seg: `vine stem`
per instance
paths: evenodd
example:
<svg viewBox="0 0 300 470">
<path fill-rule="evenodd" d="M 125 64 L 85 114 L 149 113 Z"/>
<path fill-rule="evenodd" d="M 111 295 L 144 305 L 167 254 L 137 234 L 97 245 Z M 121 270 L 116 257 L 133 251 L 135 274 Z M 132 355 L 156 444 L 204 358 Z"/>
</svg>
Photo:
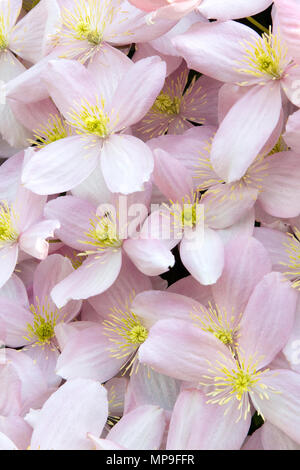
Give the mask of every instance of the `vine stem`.
<svg viewBox="0 0 300 470">
<path fill-rule="evenodd" d="M 262 25 L 260 23 L 250 16 L 251 17 L 247 17 L 247 20 L 258 28 L 263 32 L 269 34 L 269 30 Z"/>
</svg>

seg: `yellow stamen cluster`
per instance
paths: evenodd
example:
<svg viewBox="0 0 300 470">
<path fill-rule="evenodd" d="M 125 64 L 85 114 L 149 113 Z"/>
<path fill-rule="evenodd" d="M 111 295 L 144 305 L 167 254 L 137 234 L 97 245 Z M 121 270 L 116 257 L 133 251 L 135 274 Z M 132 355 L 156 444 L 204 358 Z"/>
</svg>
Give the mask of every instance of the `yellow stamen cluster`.
<svg viewBox="0 0 300 470">
<path fill-rule="evenodd" d="M 240 182 L 245 184 L 246 186 L 257 189 L 261 192 L 263 189 L 263 184 L 265 179 L 267 175 L 268 166 L 268 161 L 266 161 L 264 156 L 259 155 L 251 165 L 248 169 L 244 176 L 241 178 Z M 235 188 L 235 183 L 231 184 L 231 188 Z"/>
<path fill-rule="evenodd" d="M 16 219 L 17 221 L 17 216 L 12 208 L 9 208 L 8 204 L 4 200 L 0 204 L 0 248 L 8 244 L 13 243 L 17 241 L 19 235 L 15 227 Z"/>
<path fill-rule="evenodd" d="M 262 382 L 263 375 L 270 370 L 267 369 L 263 371 L 257 370 L 258 366 L 258 361 L 251 357 L 246 362 L 237 355 L 233 362 L 228 363 L 224 355 L 224 363 L 218 361 L 214 365 L 210 363 L 208 370 L 209 375 L 204 375 L 201 384 L 208 390 L 206 393 L 209 398 L 207 402 L 213 404 L 226 405 L 234 399 L 239 403 L 237 407 L 240 413 L 237 419 L 238 422 L 242 417 L 246 419 L 250 410 L 249 393 L 258 395 L 261 400 L 265 399 L 269 401 L 269 395 L 267 390 L 278 393 L 275 389 L 269 387 Z M 262 416 L 261 410 L 257 409 L 258 413 Z M 229 408 L 224 411 L 226 413 Z"/>
<path fill-rule="evenodd" d="M 238 333 L 240 314 L 237 318 L 233 313 L 229 316 L 225 308 L 221 308 L 217 305 L 213 306 L 211 302 L 209 302 L 207 307 L 201 306 L 200 310 L 195 308 L 191 313 L 192 320 L 195 320 L 195 325 L 200 327 L 203 331 L 210 332 L 223 343 L 233 349 L 237 346 Z"/>
<path fill-rule="evenodd" d="M 294 230 L 294 234 L 288 233 L 287 236 L 287 241 L 284 245 L 289 258 L 289 262 L 281 262 L 281 264 L 287 266 L 289 270 L 284 273 L 286 277 L 292 281 L 292 287 L 296 288 L 296 289 L 300 290 L 300 232 L 295 226 Z"/>
<path fill-rule="evenodd" d="M 23 337 L 28 341 L 43 347 L 50 344 L 55 335 L 54 329 L 56 325 L 58 318 L 59 314 L 57 309 L 52 311 L 49 303 L 41 306 L 37 297 L 37 302 L 36 306 L 32 305 L 31 304 L 30 309 L 33 314 L 33 320 L 32 324 L 27 323 L 27 336 Z"/>
<path fill-rule="evenodd" d="M 112 357 L 125 360 L 124 369 L 124 373 L 131 369 L 131 374 L 135 368 L 137 372 L 138 364 L 134 367 L 134 364 L 137 360 L 136 354 L 139 346 L 148 338 L 148 329 L 143 325 L 141 320 L 132 312 L 127 304 L 125 309 L 123 310 L 117 307 L 112 309 L 112 313 L 109 314 L 109 319 L 104 321 L 103 323 L 106 335 L 113 344 L 110 350 Z"/>
<path fill-rule="evenodd" d="M 180 97 L 176 96 L 172 97 L 169 95 L 165 93 L 161 92 L 159 96 L 156 98 L 155 102 L 152 107 L 152 111 L 157 112 L 163 114 L 174 115 L 179 114 L 180 110 L 180 104 L 181 100 Z"/>
<path fill-rule="evenodd" d="M 51 115 L 46 125 L 40 128 L 33 131 L 34 135 L 34 140 L 29 140 L 29 143 L 34 145 L 39 148 L 43 148 L 48 145 L 54 142 L 70 136 L 72 135 L 72 131 L 70 126 L 60 117 L 56 115 Z"/>
<path fill-rule="evenodd" d="M 277 142 L 273 148 L 269 153 L 268 155 L 272 155 L 281 152 L 289 150 L 287 145 L 282 137 L 283 136 L 280 136 Z"/>
<path fill-rule="evenodd" d="M 196 225 L 204 221 L 204 213 L 203 206 L 199 202 L 199 197 L 196 192 L 193 197 L 183 197 L 181 203 L 170 200 L 171 205 L 169 206 L 165 205 L 165 206 L 173 217 L 174 231 L 178 230 L 179 232 L 183 229 L 195 229 Z"/>
<path fill-rule="evenodd" d="M 110 119 L 109 115 L 105 112 L 104 107 L 104 100 L 99 101 L 97 97 L 95 106 L 91 104 L 86 100 L 82 100 L 81 105 L 72 110 L 69 114 L 68 118 L 70 125 L 76 128 L 76 132 L 81 135 L 90 134 L 94 135 L 98 137 L 103 138 L 107 137 L 110 133 Z"/>
<path fill-rule="evenodd" d="M 237 71 L 248 74 L 258 78 L 267 79 L 265 78 L 276 80 L 281 78 L 284 72 L 284 70 L 288 62 L 287 55 L 287 49 L 286 44 L 282 43 L 278 35 L 274 34 L 270 30 L 269 34 L 264 33 L 261 37 L 253 42 L 248 41 L 244 43 L 245 49 L 245 54 L 244 59 L 241 64 L 243 67 Z"/>
<path fill-rule="evenodd" d="M 53 39 L 55 44 L 63 44 L 68 46 L 67 58 L 79 58 L 83 63 L 93 56 L 102 46 L 104 39 L 104 34 L 106 40 L 112 39 L 116 36 L 112 28 L 112 24 L 117 14 L 129 15 L 127 11 L 121 11 L 122 4 L 121 0 L 117 1 L 107 0 L 74 0 L 74 7 L 70 9 L 66 8 L 62 8 L 62 23 L 61 30 L 57 32 Z M 132 34 L 128 31 L 122 34 L 126 35 Z M 78 46 L 78 41 L 82 41 L 82 46 Z M 126 20 L 125 16 L 120 22 Z M 131 42 L 129 38 L 128 43 Z"/>
<path fill-rule="evenodd" d="M 93 219 L 90 219 L 90 229 L 85 234 L 89 240 L 78 240 L 84 244 L 89 245 L 95 249 L 90 250 L 80 254 L 81 256 L 96 253 L 104 250 L 108 248 L 120 248 L 122 244 L 122 240 L 118 237 L 117 230 L 117 224 L 115 218 L 111 213 L 107 212 L 104 216 L 97 216 Z"/>
</svg>

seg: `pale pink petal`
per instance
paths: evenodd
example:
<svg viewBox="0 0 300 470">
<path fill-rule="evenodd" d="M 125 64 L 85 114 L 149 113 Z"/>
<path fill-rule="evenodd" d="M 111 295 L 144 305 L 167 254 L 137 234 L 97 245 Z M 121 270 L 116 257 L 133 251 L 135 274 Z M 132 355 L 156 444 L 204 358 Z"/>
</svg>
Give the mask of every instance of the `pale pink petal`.
<svg viewBox="0 0 300 470">
<path fill-rule="evenodd" d="M 80 240 L 84 241 L 89 240 L 85 234 L 90 230 L 90 222 L 96 215 L 96 207 L 87 201 L 78 197 L 64 196 L 49 201 L 45 207 L 44 213 L 47 218 L 56 219 L 60 222 L 60 227 L 56 231 L 57 237 L 67 245 L 79 251 L 84 251 L 85 246 Z"/>
<path fill-rule="evenodd" d="M 2 298 L 0 298 L 0 319 L 4 322 L 5 326 L 6 334 L 6 342 L 7 346 L 12 347 L 19 347 L 24 345 L 28 343 L 28 340 L 25 339 L 27 331 L 27 325 L 32 323 L 33 319 L 33 316 L 29 309 L 24 307 L 15 300 L 14 301 Z"/>
<path fill-rule="evenodd" d="M 249 414 L 247 420 L 242 419 L 237 424 L 236 420 L 238 416 L 236 407 L 232 406 L 224 415 L 224 407 L 217 405 L 207 404 L 207 397 L 200 391 L 195 389 L 193 390 L 185 390 L 179 395 L 173 411 L 170 423 L 167 445 L 167 449 L 176 450 L 239 450 L 248 432 L 251 418 Z"/>
<path fill-rule="evenodd" d="M 6 246 L 0 250 L 0 267 L 1 265 L 0 274 L 0 287 L 2 287 L 8 280 L 12 274 L 15 268 L 17 262 L 18 256 L 18 247 L 17 243 L 12 245 Z"/>
<path fill-rule="evenodd" d="M 47 257 L 49 248 L 49 244 L 46 239 L 54 236 L 55 230 L 59 228 L 60 224 L 58 220 L 44 220 L 40 222 L 33 225 L 20 235 L 19 243 L 20 249 L 34 257 L 42 260 Z"/>
<path fill-rule="evenodd" d="M 179 294 L 168 292 L 148 290 L 150 291 L 143 292 L 137 295 L 132 302 L 131 309 L 137 316 L 143 319 L 150 328 L 157 320 L 168 318 L 175 318 L 187 321 L 191 320 L 191 314 L 194 310 L 194 308 L 201 308 L 201 306 L 194 300 Z"/>
<path fill-rule="evenodd" d="M 251 296 L 248 303 L 240 323 L 239 334 L 239 345 L 241 350 L 245 352 L 246 357 L 256 357 L 260 368 L 270 363 L 285 345 L 287 342 L 291 333 L 294 322 L 297 297 L 297 293 L 280 273 L 273 273 L 268 274 L 258 283 Z"/>
<path fill-rule="evenodd" d="M 8 33 L 10 30 L 15 24 L 21 11 L 22 5 L 22 0 L 11 0 L 10 2 L 3 1 L 0 5 L 0 13 L 5 19 L 6 20 L 5 25 L 6 25 L 8 29 Z"/>
<path fill-rule="evenodd" d="M 280 32 L 287 43 L 289 48 L 289 52 L 294 58 L 298 62 L 300 58 L 299 52 L 300 42 L 299 26 L 300 10 L 300 6 L 297 0 L 276 0 L 276 8 L 278 16 L 279 22 L 279 26 Z"/>
<path fill-rule="evenodd" d="M 286 130 L 284 134 L 283 135 L 284 139 L 288 146 L 292 148 L 295 152 L 300 153 L 300 136 L 299 138 L 300 130 L 300 109 L 289 116 L 286 126 Z"/>
<path fill-rule="evenodd" d="M 103 174 L 101 169 L 100 160 L 94 171 L 80 184 L 72 188 L 71 192 L 73 196 L 89 201 L 93 205 L 97 206 L 101 203 L 105 203 L 111 199 L 112 195 L 107 186 L 105 182 Z"/>
<path fill-rule="evenodd" d="M 277 427 L 272 424 L 268 421 L 262 426 L 261 433 L 261 439 L 264 450 L 300 450 L 300 444 L 295 442 Z"/>
<path fill-rule="evenodd" d="M 57 374 L 65 379 L 84 378 L 96 380 L 103 383 L 115 376 L 119 371 L 127 358 L 120 359 L 116 358 L 110 350 L 112 345 L 105 333 L 102 326 L 95 324 L 93 326 L 77 332 L 67 342 L 57 362 Z"/>
<path fill-rule="evenodd" d="M 131 393 L 136 405 L 134 407 L 142 405 L 156 405 L 167 411 L 172 411 L 180 390 L 181 382 L 165 375 L 158 373 L 153 370 L 149 373 L 149 368 L 140 364 L 136 373 L 132 374 L 129 385 Z M 130 411 L 127 407 L 127 412 Z M 128 392 L 127 390 L 126 399 Z"/>
<path fill-rule="evenodd" d="M 212 361 L 220 359 L 220 353 L 231 360 L 229 351 L 222 342 L 210 333 L 205 332 L 186 321 L 174 319 L 159 320 L 150 330 L 147 340 L 140 346 L 138 354 L 140 362 L 150 365 L 156 371 L 174 378 L 190 382 L 199 383 L 203 374 L 207 374 L 208 361 Z"/>
<path fill-rule="evenodd" d="M 254 87 L 237 102 L 230 110 L 222 122 L 217 132 L 212 145 L 211 160 L 213 167 L 217 174 L 223 178 L 226 182 L 232 182 L 240 179 L 257 156 L 259 152 L 267 141 L 277 124 L 280 117 L 281 107 L 281 97 L 279 84 L 273 83 L 267 85 Z"/>
<path fill-rule="evenodd" d="M 271 271 L 272 266 L 267 252 L 261 244 L 253 238 L 247 237 L 238 237 L 227 244 L 225 248 L 225 259 L 223 272 L 217 283 L 212 288 L 213 296 L 216 303 L 220 308 L 225 310 L 229 316 L 232 314 L 237 318 L 242 314 L 255 287 L 265 275 Z"/>
<path fill-rule="evenodd" d="M 168 288 L 168 292 L 176 293 L 177 294 L 184 295 L 193 299 L 202 304 L 207 305 L 208 302 L 212 300 L 212 291 L 210 286 L 203 286 L 191 276 L 188 276 L 184 278 L 177 281 Z"/>
<path fill-rule="evenodd" d="M 20 450 L 26 450 L 29 445 L 31 437 L 32 432 L 32 428 L 24 421 L 24 419 L 18 416 L 11 416 L 9 417 L 0 417 L 0 431 L 12 440 Z"/>
<path fill-rule="evenodd" d="M 150 279 L 139 271 L 134 265 L 125 253 L 122 255 L 122 266 L 118 277 L 112 286 L 102 294 L 89 298 L 88 301 L 97 312 L 98 320 L 106 318 L 111 308 L 118 307 L 122 308 L 127 301 L 141 292 L 149 290 L 152 288 Z"/>
<path fill-rule="evenodd" d="M 87 141 L 78 136 L 71 136 L 52 143 L 35 153 L 31 159 L 24 167 L 22 177 L 22 182 L 25 187 L 39 194 L 54 194 L 66 191 L 76 186 L 86 179 L 93 171 L 96 167 L 98 162 L 101 148 L 97 146 L 90 146 Z"/>
<path fill-rule="evenodd" d="M 96 104 L 97 89 L 93 79 L 92 75 L 83 65 L 76 61 L 62 59 L 58 60 L 54 60 L 49 62 L 47 67 L 43 74 L 43 78 L 46 83 L 50 95 L 57 107 L 67 120 L 68 119 L 70 110 L 81 104 L 83 99 L 85 99 L 92 105 Z"/>
<path fill-rule="evenodd" d="M 243 59 L 245 52 L 245 46 L 242 41 L 249 41 L 258 39 L 257 33 L 248 27 L 236 22 L 229 21 L 228 22 L 196 23 L 186 33 L 176 36 L 172 41 L 179 54 L 183 56 L 190 68 L 223 82 L 234 82 L 251 81 L 251 77 L 238 71 L 239 67 L 238 62 Z"/>
<path fill-rule="evenodd" d="M 24 156 L 24 152 L 22 151 L 7 159 L 1 166 L 0 169 L 0 199 L 9 202 L 16 199 L 15 198 L 20 182 L 22 167 Z"/>
<path fill-rule="evenodd" d="M 224 246 L 222 241 L 217 232 L 208 228 L 204 228 L 203 230 L 199 229 L 191 232 L 189 236 L 185 234 L 180 245 L 180 254 L 182 262 L 195 279 L 202 284 L 207 285 L 214 284 L 220 276 L 222 272 L 224 264 Z"/>
<path fill-rule="evenodd" d="M 34 364 L 33 360 L 20 350 L 6 349 L 7 360 L 12 364 L 17 373 L 22 385 L 21 394 L 22 392 L 22 415 L 28 412 L 30 408 L 39 408 L 43 402 L 42 400 L 47 394 L 48 388 L 44 377 L 38 366 Z"/>
<path fill-rule="evenodd" d="M 131 239 L 124 241 L 123 247 L 130 259 L 141 272 L 149 276 L 157 276 L 169 270 L 169 268 L 173 267 L 175 263 L 175 259 L 173 255 L 166 245 L 160 240 L 149 240 L 141 239 L 129 240 Z"/>
<path fill-rule="evenodd" d="M 105 181 L 110 191 L 126 194 L 143 190 L 143 184 L 149 181 L 154 165 L 152 152 L 141 140 L 129 135 L 112 135 L 104 143 L 101 153 L 101 167 Z"/>
<path fill-rule="evenodd" d="M 35 271 L 33 281 L 33 297 L 35 302 L 37 297 L 40 304 L 46 304 L 54 307 L 51 300 L 50 293 L 55 286 L 62 280 L 64 279 L 74 271 L 71 261 L 69 259 L 58 254 L 51 255 L 38 266 Z M 71 301 L 59 311 L 59 318 L 66 322 L 70 321 L 77 316 L 81 308 L 82 303 L 79 301 Z"/>
<path fill-rule="evenodd" d="M 143 58 L 158 55 L 162 60 L 166 62 L 167 71 L 166 72 L 166 76 L 168 76 L 174 72 L 178 68 L 182 61 L 182 58 L 164 54 L 153 48 L 150 43 L 141 43 L 136 45 L 135 51 L 134 55 L 132 59 L 135 62 Z"/>
<path fill-rule="evenodd" d="M 157 406 L 146 405 L 139 407 L 123 416 L 119 422 L 111 429 L 107 436 L 108 439 L 124 447 L 129 450 L 148 450 L 159 449 L 161 444 L 166 424 L 164 412 L 162 409 Z"/>
<path fill-rule="evenodd" d="M 273 2 L 270 0 L 251 0 L 251 2 L 245 2 L 245 0 L 226 0 L 226 2 L 219 0 L 203 0 L 198 9 L 202 14 L 208 18 L 215 19 L 224 20 L 244 18 L 245 17 L 254 15 L 265 10 Z"/>
<path fill-rule="evenodd" d="M 110 250 L 96 257 L 91 256 L 76 270 L 66 278 L 58 283 L 51 292 L 51 296 L 58 308 L 65 306 L 69 300 L 78 300 L 83 299 L 102 293 L 111 286 L 117 277 L 120 271 L 122 260 L 122 255 L 120 250 L 114 251 Z"/>
<path fill-rule="evenodd" d="M 281 152 L 267 157 L 265 161 L 267 166 L 267 173 L 264 177 L 263 184 L 263 190 L 259 195 L 259 201 L 264 210 L 272 216 L 288 218 L 298 216 L 300 212 L 300 190 L 299 186 L 300 172 L 300 156 L 293 152 L 289 151 L 287 152 Z"/>
<path fill-rule="evenodd" d="M 19 449 L 17 447 L 12 440 L 7 437 L 4 433 L 0 432 L 0 450 L 6 450 L 4 451 L 10 450 L 8 451 L 17 450 Z"/>
<path fill-rule="evenodd" d="M 55 387 L 59 386 L 62 380 L 56 373 L 56 368 L 57 360 L 59 356 L 59 351 L 51 345 L 46 345 L 42 347 L 38 346 L 33 347 L 31 346 L 27 347 L 24 353 L 30 357 L 33 361 L 35 365 L 39 368 L 43 375 L 46 381 L 49 388 Z"/>
<path fill-rule="evenodd" d="M 1 366 L 0 373 L 1 387 L 0 406 L 0 410 L 1 416 L 18 416 L 21 411 L 21 382 L 17 374 L 12 365 L 8 364 L 4 366 Z"/>
<path fill-rule="evenodd" d="M 58 22 L 59 14 L 59 9 L 56 0 L 50 2 L 46 0 L 42 0 L 19 21 L 12 32 L 10 40 L 10 49 L 18 55 L 29 62 L 36 63 L 44 56 L 45 50 L 46 33 L 51 34 L 55 34 L 55 16 Z M 51 22 L 53 22 L 53 25 L 51 29 Z M 47 31 L 49 27 L 50 31 Z"/>
<path fill-rule="evenodd" d="M 263 376 L 261 382 L 268 387 L 267 392 L 270 399 L 261 399 L 258 394 L 250 394 L 255 407 L 261 410 L 261 412 L 265 419 L 285 433 L 298 444 L 300 444 L 300 405 L 299 401 L 300 387 L 300 374 L 286 370 L 267 371 Z M 259 386 L 257 386 L 257 391 L 259 391 Z"/>
<path fill-rule="evenodd" d="M 204 205 L 205 217 L 206 224 L 211 228 L 218 229 L 223 229 L 229 227 L 238 222 L 253 208 L 258 195 L 258 189 L 241 184 L 239 182 L 236 184 L 219 184 L 212 187 L 203 195 L 201 201 Z"/>
<path fill-rule="evenodd" d="M 153 104 L 157 96 L 163 87 L 166 73 L 166 64 L 157 56 L 143 59 L 135 63 L 124 76 L 117 89 L 112 102 L 112 108 L 118 112 L 119 119 L 116 125 L 116 130 L 120 130 L 123 128 L 128 127 L 138 122 L 147 112 Z M 135 85 L 133 89 L 131 85 L 134 81 Z"/>
<path fill-rule="evenodd" d="M 18 215 L 16 218 L 17 225 L 19 230 L 23 232 L 28 229 L 30 229 L 33 224 L 40 222 L 43 217 L 43 211 L 44 207 L 47 197 L 38 195 L 33 193 L 29 190 L 20 185 L 17 191 L 16 198 L 13 204 L 13 208 Z"/>
<path fill-rule="evenodd" d="M 272 270 L 275 271 L 284 272 L 288 270 L 286 264 L 289 264 L 289 257 L 287 252 L 286 245 L 290 239 L 286 233 L 280 231 L 265 227 L 256 227 L 254 230 L 254 237 L 261 242 L 261 243 L 266 249 L 272 262 Z"/>
<path fill-rule="evenodd" d="M 153 181 L 161 191 L 169 200 L 175 201 L 180 201 L 185 197 L 191 197 L 193 185 L 192 176 L 182 162 L 174 158 L 168 153 L 161 149 L 157 149 L 153 152 L 155 160 L 155 165 L 153 175 Z"/>
<path fill-rule="evenodd" d="M 87 450 L 93 447 L 87 436 L 88 431 L 99 436 L 106 422 L 108 409 L 107 405 L 106 390 L 98 383 L 94 381 L 85 379 L 76 379 L 66 383 L 50 396 L 42 408 L 36 425 L 33 432 L 31 443 L 31 449 L 50 450 Z"/>
<path fill-rule="evenodd" d="M 87 66 L 88 71 L 90 72 L 101 96 L 105 102 L 105 108 L 110 108 L 112 103 L 113 98 L 119 84 L 123 79 L 127 72 L 132 68 L 133 64 L 131 60 L 122 52 L 106 43 L 105 46 L 105 55 L 101 51 L 95 54 Z"/>
<path fill-rule="evenodd" d="M 14 301 L 21 305 L 25 307 L 28 306 L 28 297 L 26 289 L 24 284 L 21 280 L 16 274 L 12 274 L 11 278 L 6 282 L 0 290 L 0 298 L 6 299 L 12 301 Z"/>
</svg>

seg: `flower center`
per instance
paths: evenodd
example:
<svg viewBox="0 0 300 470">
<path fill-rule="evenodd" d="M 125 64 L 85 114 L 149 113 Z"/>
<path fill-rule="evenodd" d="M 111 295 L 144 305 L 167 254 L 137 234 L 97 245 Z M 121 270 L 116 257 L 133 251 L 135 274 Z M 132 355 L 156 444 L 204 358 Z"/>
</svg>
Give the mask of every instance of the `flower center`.
<svg viewBox="0 0 300 470">
<path fill-rule="evenodd" d="M 221 308 L 217 305 L 213 306 L 210 301 L 207 307 L 201 306 L 191 312 L 191 317 L 195 322 L 195 326 L 200 327 L 204 331 L 210 332 L 218 339 L 227 346 L 229 346 L 233 351 L 237 344 L 240 315 L 237 316 L 233 315 L 229 316 L 225 308 Z"/>
<path fill-rule="evenodd" d="M 213 404 L 226 405 L 233 400 L 237 400 L 237 408 L 240 412 L 237 422 L 242 418 L 246 419 L 248 414 L 251 410 L 249 398 L 249 392 L 254 399 L 255 393 L 262 399 L 270 400 L 269 392 L 279 393 L 280 392 L 266 385 L 262 382 L 264 374 L 270 371 L 268 369 L 262 370 L 257 370 L 258 362 L 253 356 L 248 359 L 247 364 L 242 360 L 237 350 L 234 358 L 230 362 L 224 355 L 224 362 L 218 360 L 213 364 L 209 364 L 208 374 L 202 377 L 203 381 L 199 384 L 204 386 L 206 394 L 209 398 L 208 403 Z M 256 406 L 258 413 L 262 415 L 261 411 Z"/>
<path fill-rule="evenodd" d="M 89 231 L 84 234 L 88 237 L 88 240 L 79 240 L 81 243 L 89 245 L 96 248 L 96 250 L 88 251 L 80 254 L 81 256 L 96 253 L 99 251 L 109 248 L 120 248 L 122 244 L 122 240 L 118 237 L 117 230 L 117 224 L 115 219 L 113 215 L 108 211 L 104 216 L 96 216 L 96 218 L 90 220 L 90 227 Z"/>
<path fill-rule="evenodd" d="M 129 341 L 133 344 L 141 344 L 146 340 L 148 336 L 148 332 L 146 328 L 140 323 L 137 323 L 130 331 L 128 335 Z"/>
<path fill-rule="evenodd" d="M 109 316 L 109 319 L 104 321 L 103 324 L 106 335 L 113 344 L 110 350 L 112 356 L 120 359 L 124 358 L 125 363 L 123 367 L 125 372 L 129 370 L 133 371 L 135 361 L 137 361 L 136 355 L 138 348 L 148 337 L 148 329 L 143 325 L 141 321 L 130 309 L 126 303 L 126 308 L 124 311 L 119 308 L 114 308 Z"/>
<path fill-rule="evenodd" d="M 90 134 L 95 135 L 101 138 L 107 137 L 110 133 L 110 118 L 108 114 L 104 111 L 104 100 L 101 100 L 101 104 L 96 97 L 96 105 L 92 105 L 87 101 L 82 102 L 78 111 L 74 109 L 74 110 L 69 113 L 69 124 L 76 128 L 76 132 L 79 134 Z"/>
<path fill-rule="evenodd" d="M 70 127 L 63 119 L 58 116 L 51 115 L 46 125 L 40 128 L 33 131 L 35 140 L 29 140 L 29 143 L 39 148 L 43 148 L 48 145 L 54 142 L 73 135 Z"/>
<path fill-rule="evenodd" d="M 76 30 L 78 34 L 78 39 L 83 40 L 87 40 L 90 44 L 94 45 L 98 45 L 102 42 L 103 34 L 104 33 L 100 33 L 97 29 L 93 29 L 93 27 L 89 18 L 85 19 L 87 20 L 83 20 L 79 21 L 76 27 Z"/>
<path fill-rule="evenodd" d="M 195 226 L 197 221 L 197 205 L 196 203 L 192 205 L 185 204 L 182 211 L 182 225 L 185 227 L 191 227 L 191 228 Z"/>
<path fill-rule="evenodd" d="M 271 33 L 268 34 L 264 33 L 261 38 L 257 39 L 254 43 L 246 42 L 245 45 L 245 53 L 244 60 L 240 63 L 243 67 L 238 71 L 260 78 L 266 77 L 273 79 L 279 79 L 282 77 L 284 70 L 288 63 L 287 54 L 287 46 L 281 42 L 279 36 Z"/>
<path fill-rule="evenodd" d="M 179 114 L 180 110 L 180 98 L 176 96 L 172 98 L 171 96 L 165 93 L 161 92 L 159 96 L 157 97 L 155 102 L 152 108 L 152 110 L 162 114 L 176 115 Z"/>
<path fill-rule="evenodd" d="M 1 248 L 8 243 L 12 243 L 17 241 L 19 235 L 16 230 L 14 226 L 14 219 L 17 219 L 16 215 L 12 209 L 10 209 L 7 203 L 2 201 L 0 204 L 0 246 Z"/>
<path fill-rule="evenodd" d="M 58 310 L 51 311 L 50 304 L 45 304 L 40 306 L 38 298 L 37 300 L 37 306 L 31 305 L 30 309 L 33 314 L 33 320 L 32 324 L 28 323 L 27 326 L 27 336 L 23 337 L 28 341 L 33 342 L 38 345 L 43 346 L 46 344 L 50 344 L 52 339 L 55 335 L 54 329 L 56 325 L 58 317 Z"/>
</svg>

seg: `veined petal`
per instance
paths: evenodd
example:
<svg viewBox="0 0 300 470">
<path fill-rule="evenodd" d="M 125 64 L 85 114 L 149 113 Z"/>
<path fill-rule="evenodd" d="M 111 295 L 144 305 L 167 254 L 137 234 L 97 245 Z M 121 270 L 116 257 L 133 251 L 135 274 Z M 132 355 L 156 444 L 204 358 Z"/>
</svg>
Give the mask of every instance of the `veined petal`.
<svg viewBox="0 0 300 470">
<path fill-rule="evenodd" d="M 78 185 L 88 177 L 96 168 L 101 150 L 100 144 L 97 146 L 78 136 L 71 136 L 52 143 L 35 153 L 29 161 L 24 165 L 22 177 L 22 183 L 25 187 L 38 194 L 54 194 L 67 191 Z"/>
</svg>

